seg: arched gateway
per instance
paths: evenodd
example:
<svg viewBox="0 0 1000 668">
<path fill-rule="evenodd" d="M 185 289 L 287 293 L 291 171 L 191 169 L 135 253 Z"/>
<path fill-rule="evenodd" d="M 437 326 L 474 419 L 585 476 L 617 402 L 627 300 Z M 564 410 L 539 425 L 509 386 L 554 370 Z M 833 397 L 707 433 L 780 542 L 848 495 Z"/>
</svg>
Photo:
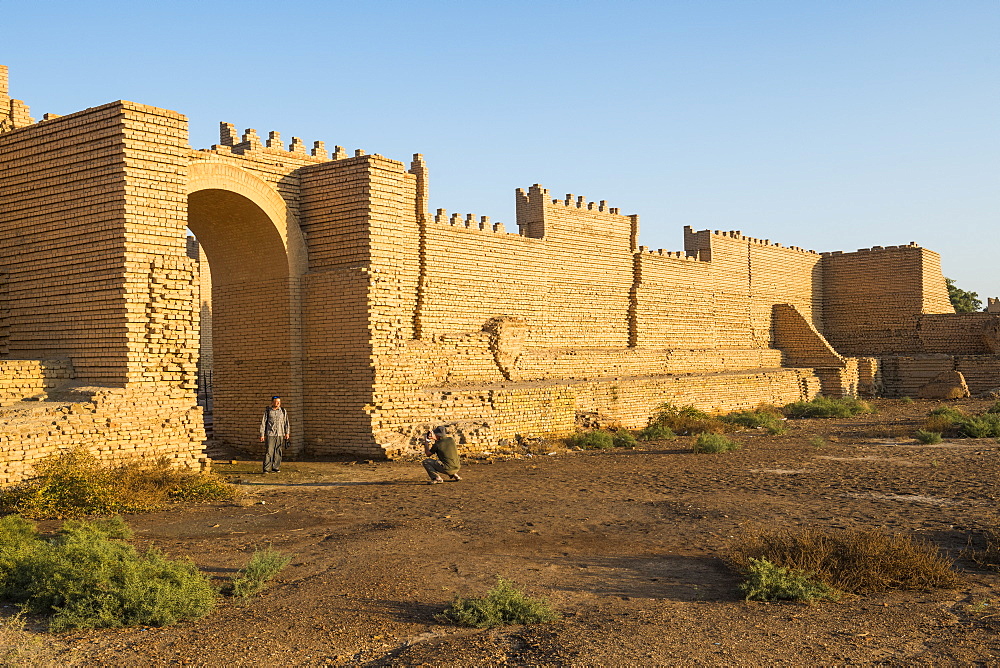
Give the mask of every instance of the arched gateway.
<svg viewBox="0 0 1000 668">
<path fill-rule="evenodd" d="M 880 389 L 891 396 L 927 394 L 955 377 L 948 391 L 981 392 L 1000 385 L 1000 313 L 953 314 L 936 254 L 912 244 L 822 254 L 728 231 L 684 230 L 684 251 L 652 251 L 638 245 L 638 217 L 581 197 L 556 198 L 539 185 L 517 192 L 517 233 L 483 217 L 427 213 L 427 169 L 418 155 L 409 167 L 379 155 L 328 153 L 320 141 L 309 152 L 296 137 L 286 147 L 274 131 L 265 140 L 222 123 L 219 144 L 200 151 L 188 146 L 187 120 L 176 112 L 122 101 L 35 123 L 22 103 L 6 96 L 6 71 L 0 66 L 0 422 L 0 484 L 29 475 L 34 461 L 62 448 L 82 444 L 109 459 L 161 454 L 187 466 L 205 465 L 203 415 L 196 403 L 201 269 L 188 255 L 187 229 L 198 236 L 212 274 L 215 437 L 252 452 L 259 451 L 255 424 L 269 395 L 281 394 L 293 420 L 294 452 L 377 457 L 414 449 L 430 423 L 452 422 L 465 448 L 510 447 L 521 436 L 566 435 L 583 422 L 641 428 L 663 401 L 718 411 Z"/>
</svg>

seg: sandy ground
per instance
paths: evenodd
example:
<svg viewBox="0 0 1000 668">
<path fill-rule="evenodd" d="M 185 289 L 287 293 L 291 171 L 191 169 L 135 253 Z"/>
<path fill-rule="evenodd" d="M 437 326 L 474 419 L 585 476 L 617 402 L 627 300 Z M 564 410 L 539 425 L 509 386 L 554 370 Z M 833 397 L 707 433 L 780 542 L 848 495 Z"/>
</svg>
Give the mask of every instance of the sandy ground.
<svg viewBox="0 0 1000 668">
<path fill-rule="evenodd" d="M 257 462 L 220 463 L 215 468 L 249 492 L 243 504 L 198 506 L 129 517 L 141 545 L 154 545 L 172 556 L 188 556 L 221 583 L 243 564 L 255 548 L 270 545 L 293 556 L 292 563 L 264 593 L 245 604 L 227 600 L 208 618 L 171 627 L 80 632 L 58 637 L 86 665 L 322 666 L 575 666 L 883 664 L 888 665 L 1000 665 L 1000 576 L 958 559 L 963 583 L 955 590 L 899 592 L 813 605 L 743 602 L 722 557 L 747 527 L 877 527 L 924 536 L 957 557 L 973 530 L 996 524 L 1000 446 L 992 439 L 957 439 L 929 447 L 906 437 L 935 404 L 880 401 L 878 415 L 838 420 L 793 420 L 785 436 L 746 432 L 736 435 L 742 450 L 718 455 L 692 454 L 690 438 L 644 444 L 637 450 L 574 453 L 466 463 L 462 481 L 429 486 L 416 462 L 287 462 L 280 474 L 261 476 Z M 532 594 L 547 596 L 564 617 L 552 624 L 481 631 L 455 627 L 434 618 L 456 594 L 479 595 L 489 588 L 498 574 L 512 579 Z M 968 400 L 959 404 L 982 409 L 990 402 Z M 817 434 L 827 439 L 820 448 L 809 442 Z"/>
</svg>

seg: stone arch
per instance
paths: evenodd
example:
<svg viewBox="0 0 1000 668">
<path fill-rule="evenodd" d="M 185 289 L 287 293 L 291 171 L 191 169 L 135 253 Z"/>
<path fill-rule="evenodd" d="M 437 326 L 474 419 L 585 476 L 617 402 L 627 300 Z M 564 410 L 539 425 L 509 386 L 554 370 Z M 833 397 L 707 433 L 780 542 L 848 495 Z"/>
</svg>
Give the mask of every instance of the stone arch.
<svg viewBox="0 0 1000 668">
<path fill-rule="evenodd" d="M 304 239 L 296 218 L 273 186 L 234 165 L 198 160 L 190 165 L 186 190 L 188 197 L 188 227 L 198 239 L 211 267 L 213 375 L 212 419 L 217 440 L 251 451 L 258 449 L 257 424 L 259 414 L 270 395 L 280 395 L 301 427 L 302 392 L 300 279 L 308 269 Z M 293 428 L 292 452 L 300 450 L 302 430 Z"/>
</svg>

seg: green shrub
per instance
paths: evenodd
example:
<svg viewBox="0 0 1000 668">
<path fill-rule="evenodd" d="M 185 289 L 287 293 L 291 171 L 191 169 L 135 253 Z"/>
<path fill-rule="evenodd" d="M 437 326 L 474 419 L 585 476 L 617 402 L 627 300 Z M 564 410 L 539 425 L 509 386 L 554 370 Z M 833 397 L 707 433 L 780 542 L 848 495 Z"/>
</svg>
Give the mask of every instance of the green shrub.
<svg viewBox="0 0 1000 668">
<path fill-rule="evenodd" d="M 720 453 L 730 451 L 737 450 L 742 446 L 721 434 L 717 434 L 701 433 L 698 437 L 693 447 L 695 453 Z"/>
<path fill-rule="evenodd" d="M 960 410 L 950 406 L 941 406 L 934 409 L 929 412 L 929 416 L 941 416 L 949 418 L 952 422 L 959 422 L 969 416 L 966 413 Z"/>
<path fill-rule="evenodd" d="M 497 582 L 483 598 L 462 598 L 456 595 L 452 603 L 441 615 L 443 619 L 460 625 L 478 628 L 486 628 L 504 625 L 544 623 L 558 619 L 559 615 L 545 599 L 530 598 L 516 588 L 511 581 L 498 577 Z"/>
<path fill-rule="evenodd" d="M 818 435 L 814 435 L 809 437 L 809 444 L 816 448 L 821 448 L 826 446 L 826 440 L 822 436 Z"/>
<path fill-rule="evenodd" d="M 959 436 L 959 431 L 958 424 L 949 415 L 930 415 L 925 421 L 922 428 L 924 431 L 935 432 L 952 436 Z"/>
<path fill-rule="evenodd" d="M 1000 401 L 997 401 L 988 408 L 986 412 L 991 414 L 1000 413 Z"/>
<path fill-rule="evenodd" d="M 583 449 L 610 449 L 614 447 L 614 438 L 612 434 L 603 430 L 598 430 L 590 432 L 579 432 L 567 438 L 567 444 L 571 447 L 577 447 Z"/>
<path fill-rule="evenodd" d="M 751 429 L 763 428 L 767 430 L 769 434 L 775 435 L 784 433 L 786 429 L 781 415 L 777 413 L 765 410 L 736 412 L 723 416 L 719 419 L 727 423 Z"/>
<path fill-rule="evenodd" d="M 193 473 L 174 468 L 165 457 L 155 461 L 137 460 L 116 466 L 105 466 L 92 454 L 81 447 L 49 457 L 35 465 L 37 477 L 17 485 L 0 490 L 0 509 L 36 518 L 75 517 L 89 515 L 145 512 L 160 509 L 172 501 L 212 501 L 233 499 L 238 490 L 215 474 Z"/>
<path fill-rule="evenodd" d="M 271 580 L 287 566 L 292 558 L 270 548 L 254 552 L 246 567 L 237 574 L 227 588 L 227 593 L 245 599 L 255 595 L 263 590 L 267 584 Z"/>
<path fill-rule="evenodd" d="M 750 558 L 744 581 L 738 587 L 744 592 L 746 600 L 768 601 L 785 600 L 808 602 L 824 600 L 836 600 L 840 597 L 836 591 L 807 572 L 795 569 L 778 566 L 765 559 Z"/>
<path fill-rule="evenodd" d="M 691 405 L 679 407 L 666 402 L 659 407 L 651 420 L 649 425 L 657 425 L 668 428 L 676 434 L 689 435 L 700 433 L 723 433 L 734 430 L 734 427 L 717 418 L 713 417 Z"/>
<path fill-rule="evenodd" d="M 673 430 L 663 425 L 654 423 L 649 425 L 640 431 L 637 438 L 641 441 L 664 440 L 672 440 L 677 437 Z"/>
<path fill-rule="evenodd" d="M 58 534 L 46 539 L 37 534 L 26 536 L 21 523 L 4 517 L 4 531 L 18 538 L 13 552 L 5 543 L 3 550 L 2 597 L 22 604 L 27 612 L 49 616 L 50 629 L 57 631 L 79 628 L 100 628 L 136 625 L 162 626 L 186 619 L 198 619 L 214 607 L 216 592 L 209 581 L 190 561 L 168 559 L 154 549 L 141 553 L 115 537 L 129 534 L 121 519 L 92 522 L 66 522 Z"/>
<path fill-rule="evenodd" d="M 613 443 L 614 447 L 621 448 L 632 449 L 637 446 L 637 440 L 628 430 L 620 429 L 613 433 Z"/>
<path fill-rule="evenodd" d="M 879 529 L 869 530 L 840 531 L 817 527 L 794 530 L 763 530 L 747 532 L 736 541 L 727 558 L 732 568 L 741 574 L 749 572 L 753 559 L 765 559 L 775 565 L 813 574 L 814 579 L 842 592 L 863 593 L 900 589 L 952 588 L 959 582 L 950 562 L 931 544 L 907 535 L 888 534 Z"/>
<path fill-rule="evenodd" d="M 960 434 L 971 438 L 977 438 L 1000 437 L 1000 414 L 994 413 L 986 413 L 978 416 L 967 417 L 956 424 Z"/>
<path fill-rule="evenodd" d="M 936 444 L 942 442 L 942 435 L 941 433 L 920 429 L 915 432 L 915 438 L 920 442 L 924 444 Z"/>
<path fill-rule="evenodd" d="M 875 413 L 874 408 L 867 402 L 854 397 L 834 398 L 827 398 L 820 395 L 807 402 L 803 401 L 796 402 L 786 405 L 782 410 L 787 416 L 795 418 L 838 418 L 849 417 L 860 414 Z"/>
<path fill-rule="evenodd" d="M 913 398 L 909 396 L 905 396 L 900 399 L 900 403 L 907 404 L 911 404 L 915 403 Z"/>
</svg>

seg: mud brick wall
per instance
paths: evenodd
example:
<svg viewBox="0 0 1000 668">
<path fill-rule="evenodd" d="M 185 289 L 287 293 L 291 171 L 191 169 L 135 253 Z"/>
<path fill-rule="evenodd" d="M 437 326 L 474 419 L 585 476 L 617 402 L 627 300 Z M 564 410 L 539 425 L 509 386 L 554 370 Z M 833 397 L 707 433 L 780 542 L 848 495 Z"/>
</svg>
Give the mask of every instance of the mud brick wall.
<svg viewBox="0 0 1000 668">
<path fill-rule="evenodd" d="M 600 381 L 504 384 L 466 389 L 429 389 L 412 396 L 398 397 L 399 408 L 395 415 L 376 422 L 374 426 L 386 449 L 397 455 L 419 449 L 419 437 L 429 425 L 443 422 L 456 425 L 465 451 L 489 449 L 502 440 L 516 437 L 563 436 L 576 430 L 578 414 L 598 414 L 604 424 L 616 424 L 633 430 L 645 427 L 658 406 L 665 402 L 683 405 L 692 404 L 720 411 L 749 409 L 761 403 L 784 404 L 815 396 L 820 388 L 820 380 L 806 369 L 778 369 L 770 371 L 736 372 L 682 376 L 608 379 Z"/>
<path fill-rule="evenodd" d="M 924 352 L 931 353 L 945 353 L 971 355 L 1000 354 L 1000 314 L 992 313 L 951 313 L 920 315 L 917 320 L 917 333 Z"/>
<path fill-rule="evenodd" d="M 708 261 L 702 261 L 697 254 L 688 255 L 684 252 L 668 253 L 651 253 L 644 248 L 635 259 L 634 315 L 635 346 L 642 348 L 671 348 L 714 349 L 718 344 L 716 329 L 717 312 L 714 287 L 715 265 Z"/>
<path fill-rule="evenodd" d="M 372 186 L 372 178 L 389 169 L 390 190 L 406 188 L 401 163 L 387 164 L 374 157 L 358 156 L 302 170 L 302 225 L 309 241 L 310 269 L 303 281 L 304 320 L 303 325 L 305 425 L 308 451 L 323 454 L 336 452 L 381 453 L 372 437 L 370 411 L 374 401 L 376 334 L 368 316 L 375 300 L 391 301 L 392 286 L 385 286 L 389 295 L 376 296 L 371 244 L 373 233 L 385 238 L 386 229 L 373 230 L 370 222 L 373 214 L 367 193 Z M 411 298 L 416 300 L 418 234 L 415 220 L 410 219 L 410 246 L 402 257 L 409 257 Z M 413 336 L 413 307 L 396 314 L 399 338 L 406 332 Z M 413 218 L 413 202 L 406 209 Z M 382 331 L 393 341 L 393 332 Z M 415 182 L 410 178 L 410 193 Z"/>
<path fill-rule="evenodd" d="M 774 345 L 783 351 L 783 365 L 793 367 L 845 367 L 845 361 L 829 344 L 813 325 L 796 307 L 790 304 L 775 304 L 772 309 L 774 318 L 773 327 Z"/>
<path fill-rule="evenodd" d="M 923 349 L 917 333 L 917 316 L 927 313 L 955 313 L 948 299 L 938 254 L 915 245 L 864 248 L 854 253 L 825 253 L 823 263 L 825 321 L 823 331 L 827 339 L 839 353 L 852 356 L 917 353 Z"/>
<path fill-rule="evenodd" d="M 685 253 L 711 263 L 713 268 L 712 284 L 707 291 L 713 292 L 716 311 L 716 336 L 718 344 L 727 347 L 751 346 L 766 347 L 772 344 L 771 308 L 774 303 L 791 303 L 819 329 L 823 329 L 823 302 L 824 286 L 821 267 L 822 256 L 814 252 L 745 236 L 739 231 L 722 232 L 705 230 L 697 232 L 686 226 L 685 231 Z"/>
<path fill-rule="evenodd" d="M 128 381 L 129 324 L 122 300 L 125 289 L 125 260 L 121 251 L 126 193 L 125 158 L 121 142 L 124 122 L 122 106 L 115 103 L 0 134 L 0 266 L 6 278 L 6 349 L 11 357 L 46 359 L 54 357 L 71 358 L 78 377 L 95 383 Z M 142 277 L 148 280 L 148 261 Z M 135 307 L 145 309 L 144 302 Z"/>
<path fill-rule="evenodd" d="M 913 356 L 887 356 L 880 359 L 882 377 L 885 384 L 885 390 L 886 396 L 895 397 L 901 397 L 905 396 L 916 397 L 919 389 L 943 372 L 955 370 L 955 359 L 952 355 L 938 354 L 925 354 Z"/>
<path fill-rule="evenodd" d="M 0 408 L 0 421 L 5 425 L 0 434 L 0 484 L 13 483 L 33 474 L 35 465 L 39 460 L 76 447 L 86 448 L 105 462 L 116 463 L 136 458 L 166 458 L 181 467 L 193 470 L 207 470 L 211 464 L 200 448 L 193 448 L 189 445 L 205 441 L 201 410 L 191 406 L 185 390 L 166 390 L 151 394 L 143 390 L 76 387 L 75 392 L 87 399 L 75 402 L 41 402 L 30 407 Z"/>
<path fill-rule="evenodd" d="M 25 400 L 43 397 L 52 391 L 63 387 L 74 377 L 72 368 L 66 360 L 22 360 L 2 359 L 0 363 L 0 407 Z"/>
<path fill-rule="evenodd" d="M 996 391 L 1000 388 L 1000 358 L 996 355 L 955 355 L 954 369 L 962 373 L 966 380 L 970 393 L 974 396 Z"/>
<path fill-rule="evenodd" d="M 545 343 L 551 346 L 593 346 L 624 347 L 633 343 L 630 328 L 631 296 L 634 280 L 633 255 L 637 247 L 638 216 L 624 216 L 604 202 L 587 202 L 584 197 L 567 194 L 564 199 L 553 199 L 549 190 L 534 185 L 526 191 L 519 190 L 516 195 L 517 224 L 523 235 L 545 240 L 533 264 L 537 275 L 546 276 L 545 293 L 545 318 L 541 324 Z M 523 284 L 529 285 L 537 279 L 529 275 Z"/>
<path fill-rule="evenodd" d="M 937 255 L 913 245 L 823 255 L 731 232 L 684 230 L 684 251 L 652 253 L 638 245 L 638 217 L 572 194 L 558 199 L 539 185 L 516 192 L 516 230 L 472 214 L 428 213 L 429 172 L 419 154 L 409 165 L 375 155 L 301 142 L 221 123 L 219 143 L 204 151 L 188 147 L 186 117 L 168 110 L 122 101 L 34 124 L 24 104 L 9 98 L 5 69 L 0 70 L 0 349 L 12 379 L 0 383 L 0 400 L 13 401 L 58 380 L 56 370 L 12 361 L 66 359 L 76 386 L 95 387 L 93 432 L 70 428 L 48 435 L 25 414 L 23 435 L 47 449 L 93 433 L 112 444 L 109 453 L 167 451 L 183 461 L 196 461 L 202 448 L 194 397 L 199 348 L 213 368 L 215 435 L 222 441 L 258 453 L 257 424 L 270 395 L 281 395 L 293 421 L 291 454 L 349 452 L 375 456 L 407 446 L 414 431 L 449 416 L 469 422 L 472 441 L 483 444 L 514 433 L 564 433 L 574 429 L 576 412 L 608 412 L 624 424 L 640 426 L 664 397 L 715 411 L 790 400 L 878 385 L 873 363 L 857 356 L 897 356 L 884 364 L 887 386 L 905 389 L 943 363 L 973 365 L 974 354 L 1000 354 L 1000 320 L 951 314 Z M 212 337 L 198 321 L 211 292 Z M 190 258 L 185 226 L 195 234 L 204 253 Z M 140 421 L 124 426 L 105 412 L 113 409 Z M 44 422 L 54 405 L 30 413 Z M 916 357 L 939 350 L 947 361 Z"/>
</svg>

